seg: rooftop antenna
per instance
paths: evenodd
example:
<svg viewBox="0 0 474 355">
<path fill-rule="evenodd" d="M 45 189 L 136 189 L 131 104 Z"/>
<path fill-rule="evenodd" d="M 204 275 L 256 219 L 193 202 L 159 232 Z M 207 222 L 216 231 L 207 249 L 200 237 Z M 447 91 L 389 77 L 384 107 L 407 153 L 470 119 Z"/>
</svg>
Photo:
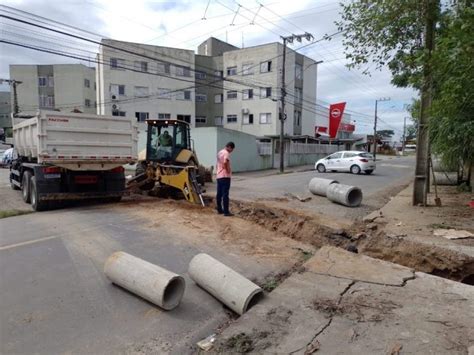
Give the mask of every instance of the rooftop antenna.
<svg viewBox="0 0 474 355">
<path fill-rule="evenodd" d="M 234 26 L 235 24 L 234 22 L 237 15 L 240 9 L 241 5 L 237 3 L 238 7 L 235 13 L 231 23 L 230 26 Z"/>
<path fill-rule="evenodd" d="M 257 10 L 251 22 L 250 21 L 250 25 L 254 25 L 255 24 L 255 20 L 260 10 L 263 6 L 260 2 L 259 4 L 260 6 Z"/>
<path fill-rule="evenodd" d="M 211 0 L 208 0 L 207 6 L 206 6 L 204 14 L 201 20 L 207 20 L 206 16 L 207 12 L 208 9 L 210 4 Z"/>
</svg>

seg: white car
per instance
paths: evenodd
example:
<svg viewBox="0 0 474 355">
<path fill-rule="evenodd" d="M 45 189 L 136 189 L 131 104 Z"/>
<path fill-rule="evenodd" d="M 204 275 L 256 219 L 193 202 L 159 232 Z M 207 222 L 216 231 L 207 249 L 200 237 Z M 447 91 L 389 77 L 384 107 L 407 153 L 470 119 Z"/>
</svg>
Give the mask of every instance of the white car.
<svg viewBox="0 0 474 355">
<path fill-rule="evenodd" d="M 319 160 L 315 164 L 315 168 L 319 173 L 323 173 L 327 171 L 343 171 L 350 172 L 357 175 L 363 171 L 367 174 L 371 174 L 377 167 L 372 154 L 361 151 L 339 151 Z"/>
</svg>

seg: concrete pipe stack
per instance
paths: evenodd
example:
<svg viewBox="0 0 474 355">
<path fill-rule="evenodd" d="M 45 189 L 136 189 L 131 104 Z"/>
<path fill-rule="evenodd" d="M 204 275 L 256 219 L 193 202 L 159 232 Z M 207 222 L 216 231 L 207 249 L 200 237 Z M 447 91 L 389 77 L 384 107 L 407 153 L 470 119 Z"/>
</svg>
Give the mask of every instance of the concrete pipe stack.
<svg viewBox="0 0 474 355">
<path fill-rule="evenodd" d="M 312 178 L 309 183 L 309 189 L 312 194 L 323 196 L 327 197 L 330 201 L 344 205 L 350 207 L 356 207 L 360 205 L 362 201 L 363 195 L 361 189 L 357 187 L 341 184 L 335 180 L 319 178 Z"/>
</svg>

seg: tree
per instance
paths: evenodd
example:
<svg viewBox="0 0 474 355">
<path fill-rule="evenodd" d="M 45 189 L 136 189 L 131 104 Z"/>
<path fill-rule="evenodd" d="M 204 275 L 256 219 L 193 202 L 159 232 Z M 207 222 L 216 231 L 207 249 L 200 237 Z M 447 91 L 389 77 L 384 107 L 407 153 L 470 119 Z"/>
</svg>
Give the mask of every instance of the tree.
<svg viewBox="0 0 474 355">
<path fill-rule="evenodd" d="M 409 141 L 415 139 L 417 135 L 417 124 L 415 123 L 416 124 L 408 125 L 406 128 L 406 132 L 405 137 L 406 135 L 406 140 Z"/>
<path fill-rule="evenodd" d="M 378 130 L 377 133 L 378 136 L 391 138 L 395 133 L 394 130 Z"/>
<path fill-rule="evenodd" d="M 471 1 L 458 1 L 455 10 L 444 17 L 441 24 L 442 34 L 437 43 L 437 49 L 433 58 L 434 77 L 436 83 L 431 114 L 433 118 L 430 127 L 430 133 L 432 144 L 432 151 L 440 156 L 446 166 L 454 167 L 460 163 L 468 168 L 468 175 L 474 163 L 474 77 L 474 11 Z"/>
</svg>

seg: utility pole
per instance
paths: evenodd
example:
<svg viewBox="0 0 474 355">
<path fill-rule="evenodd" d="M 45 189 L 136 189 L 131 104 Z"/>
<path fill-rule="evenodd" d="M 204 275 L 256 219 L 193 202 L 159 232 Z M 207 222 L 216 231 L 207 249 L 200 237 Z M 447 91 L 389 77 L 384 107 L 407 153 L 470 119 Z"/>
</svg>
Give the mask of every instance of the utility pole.
<svg viewBox="0 0 474 355">
<path fill-rule="evenodd" d="M 375 106 L 374 125 L 373 145 L 373 151 L 374 161 L 376 160 L 376 156 L 377 140 L 377 121 L 378 117 L 377 116 L 378 102 L 387 101 L 388 101 L 391 99 L 388 97 L 384 98 L 382 98 L 375 100 Z"/>
<path fill-rule="evenodd" d="M 406 123 L 407 117 L 404 117 L 403 133 L 402 140 L 402 155 L 403 157 L 405 152 L 406 138 Z"/>
<path fill-rule="evenodd" d="M 424 45 L 425 49 L 426 57 L 423 70 L 423 83 L 421 91 L 421 99 L 420 116 L 417 134 L 417 142 L 416 157 L 415 174 L 412 203 L 414 206 L 418 205 L 427 206 L 427 196 L 429 188 L 429 172 L 430 174 L 429 163 L 430 150 L 429 141 L 429 110 L 431 106 L 432 73 L 431 62 L 432 52 L 434 48 L 434 44 L 437 4 L 437 0 L 425 0 L 426 13 L 425 24 L 425 41 Z"/>
<path fill-rule="evenodd" d="M 7 79 L 0 79 L 0 84 L 4 84 L 2 83 L 5 82 L 11 86 L 12 86 L 13 90 L 13 113 L 15 117 L 19 112 L 19 109 L 17 93 L 17 85 L 22 84 L 22 81 L 13 80 Z"/>
<path fill-rule="evenodd" d="M 285 108 L 285 101 L 286 93 L 285 80 L 286 58 L 286 53 L 287 43 L 293 43 L 295 39 L 301 43 L 303 38 L 310 42 L 314 38 L 312 34 L 307 32 L 299 35 L 294 35 L 283 37 L 282 35 L 283 45 L 282 70 L 281 77 L 282 84 L 281 85 L 281 105 L 279 114 L 280 126 L 280 140 L 279 144 L 280 156 L 280 173 L 284 173 L 284 124 L 286 119 Z"/>
</svg>

